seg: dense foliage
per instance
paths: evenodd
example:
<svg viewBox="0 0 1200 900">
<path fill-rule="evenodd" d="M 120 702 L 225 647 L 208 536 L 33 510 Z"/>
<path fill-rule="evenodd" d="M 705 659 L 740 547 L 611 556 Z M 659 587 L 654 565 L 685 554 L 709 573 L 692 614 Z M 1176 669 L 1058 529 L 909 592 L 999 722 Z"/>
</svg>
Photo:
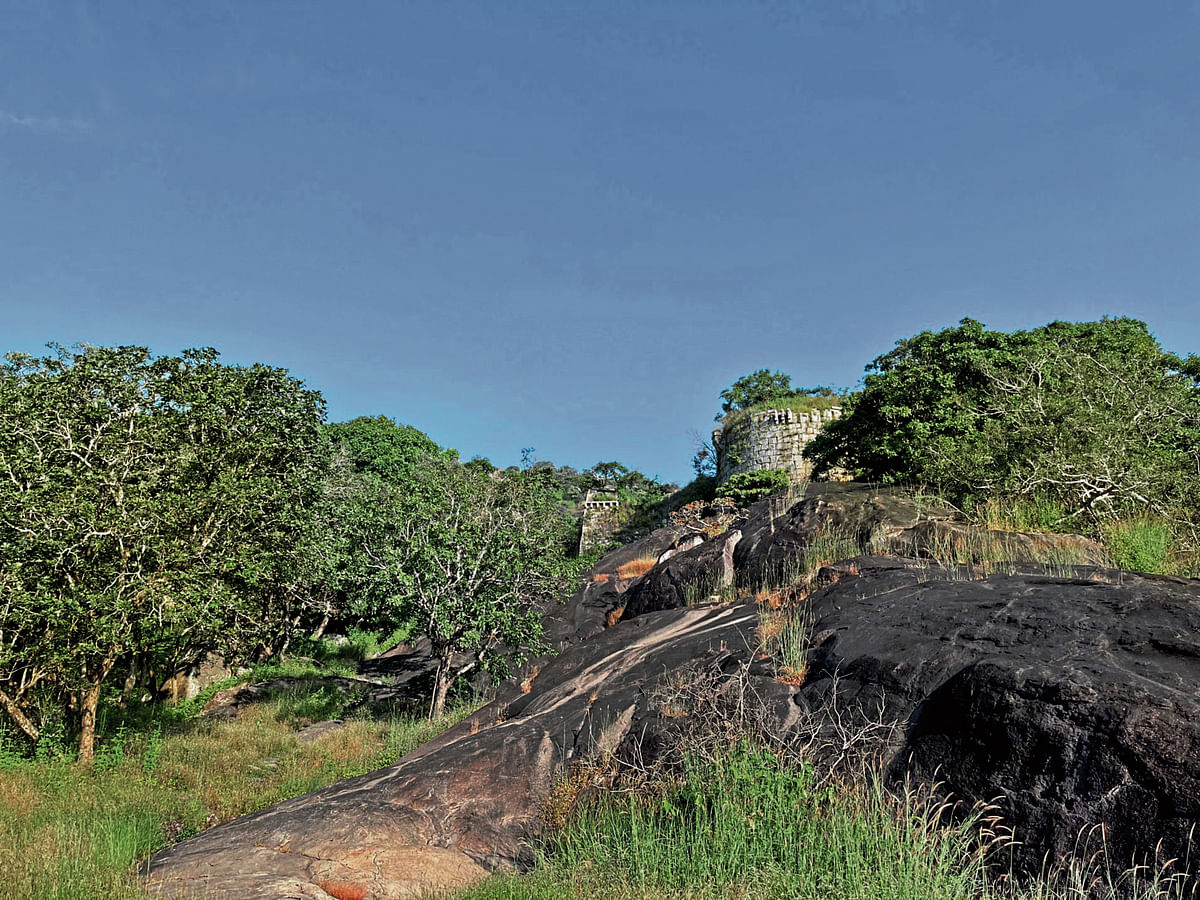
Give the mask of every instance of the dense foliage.
<svg viewBox="0 0 1200 900">
<path fill-rule="evenodd" d="M 791 396 L 793 392 L 789 375 L 781 372 L 762 369 L 737 379 L 732 385 L 721 392 L 722 404 L 722 414 L 738 409 L 746 409 L 756 405 Z"/>
<path fill-rule="evenodd" d="M 1148 512 L 1192 528 L 1200 518 L 1200 359 L 1167 354 L 1141 321 L 1119 318 L 1085 323 L 1055 322 L 1032 330 L 1009 333 L 991 330 L 967 318 L 958 327 L 918 333 L 870 363 L 862 389 L 849 398 L 843 418 L 828 425 L 807 450 L 819 471 L 842 465 L 863 479 L 931 485 L 966 508 L 991 497 L 1015 497 L 1049 504 L 1075 525 Z"/>
<path fill-rule="evenodd" d="M 0 370 L 0 727 L 21 733 L 28 744 L 77 738 L 81 761 L 91 763 L 100 704 L 159 700 L 169 680 L 214 652 L 232 664 L 279 656 L 297 635 L 320 634 L 328 625 L 411 629 L 429 639 L 440 664 L 432 705 L 440 712 L 453 679 L 475 668 L 498 669 L 538 642 L 537 604 L 563 581 L 575 526 L 559 502 L 558 480 L 541 471 L 497 470 L 480 459 L 465 464 L 417 430 L 378 416 L 325 426 L 323 399 L 279 368 L 224 365 L 211 348 L 156 358 L 142 347 L 56 348 L 45 358 L 10 353 Z M 590 484 L 605 476 L 626 485 L 637 473 L 621 470 L 587 475 Z"/>
<path fill-rule="evenodd" d="M 99 695 L 111 676 L 123 676 L 127 693 L 150 689 L 208 649 L 233 655 L 268 654 L 289 636 L 306 573 L 310 515 L 317 502 L 325 460 L 319 426 L 324 407 L 319 396 L 278 368 L 222 366 L 214 350 L 190 350 L 178 357 L 153 358 L 144 347 L 83 348 L 39 358 L 10 353 L 0 371 L 0 594 L 0 701 L 12 720 L 34 741 L 48 722 L 66 725 L 79 735 L 81 759 L 90 761 Z"/>
<path fill-rule="evenodd" d="M 740 507 L 745 507 L 778 491 L 786 489 L 789 485 L 788 471 L 781 468 L 774 468 L 740 473 L 732 476 L 725 484 L 715 490 L 715 497 L 731 500 Z"/>
<path fill-rule="evenodd" d="M 421 433 L 386 419 L 361 419 L 331 429 L 337 442 L 329 493 L 337 541 L 334 595 L 342 597 L 342 615 L 383 628 L 410 621 L 416 633 L 428 639 L 438 666 L 431 698 L 431 713 L 440 714 L 454 681 L 481 668 L 500 673 L 526 649 L 537 647 L 540 634 L 540 602 L 556 593 L 570 570 L 566 557 L 574 524 L 558 510 L 551 480 L 544 471 L 498 470 L 478 459 L 462 465 L 452 451 L 443 451 Z"/>
</svg>

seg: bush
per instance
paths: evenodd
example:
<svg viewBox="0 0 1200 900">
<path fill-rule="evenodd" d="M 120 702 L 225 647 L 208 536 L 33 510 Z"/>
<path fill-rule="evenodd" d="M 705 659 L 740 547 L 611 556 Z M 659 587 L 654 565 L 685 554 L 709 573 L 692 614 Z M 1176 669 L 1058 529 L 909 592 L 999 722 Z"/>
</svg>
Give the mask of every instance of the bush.
<svg viewBox="0 0 1200 900">
<path fill-rule="evenodd" d="M 780 468 L 775 468 L 737 474 L 731 477 L 727 483 L 716 490 L 716 497 L 731 500 L 740 507 L 746 506 L 788 487 L 790 482 L 787 470 Z"/>
<path fill-rule="evenodd" d="M 1055 322 L 1029 331 L 1000 332 L 967 318 L 956 328 L 916 334 L 870 364 L 861 389 L 848 398 L 843 416 L 827 425 L 804 450 L 818 473 L 840 465 L 862 480 L 934 486 L 959 508 L 977 507 L 993 497 L 1019 496 L 1034 507 L 1020 512 L 1041 527 L 1070 519 L 1075 530 L 1149 512 L 1184 526 L 1200 524 L 1200 485 L 1194 476 L 1200 463 L 1200 357 L 1182 358 L 1164 351 L 1143 322 L 1124 318 L 1080 323 Z"/>
<path fill-rule="evenodd" d="M 1103 532 L 1106 545 L 1115 567 L 1132 571 L 1157 574 L 1170 574 L 1173 568 L 1171 557 L 1172 534 L 1168 523 L 1144 517 L 1116 521 L 1105 527 Z"/>
</svg>

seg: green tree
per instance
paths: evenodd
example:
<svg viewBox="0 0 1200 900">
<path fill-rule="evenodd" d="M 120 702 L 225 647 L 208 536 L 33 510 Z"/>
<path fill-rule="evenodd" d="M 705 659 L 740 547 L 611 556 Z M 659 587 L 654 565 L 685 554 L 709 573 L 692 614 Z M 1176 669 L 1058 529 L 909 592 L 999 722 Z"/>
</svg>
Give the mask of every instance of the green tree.
<svg viewBox="0 0 1200 900">
<path fill-rule="evenodd" d="M 721 392 L 722 404 L 722 412 L 718 419 L 733 410 L 744 409 L 763 403 L 792 396 L 796 394 L 791 385 L 790 376 L 781 372 L 762 369 L 737 379 L 732 385 Z"/>
<path fill-rule="evenodd" d="M 416 477 L 427 458 L 435 456 L 458 457 L 454 450 L 445 450 L 417 428 L 400 424 L 385 416 L 359 417 L 345 423 L 332 423 L 325 426 L 326 435 L 353 472 L 373 475 L 392 485 L 407 485 Z"/>
<path fill-rule="evenodd" d="M 731 477 L 727 483 L 716 489 L 715 497 L 731 500 L 740 507 L 746 507 L 759 500 L 785 489 L 789 486 L 789 478 L 787 470 L 780 468 L 774 468 L 736 474 Z"/>
<path fill-rule="evenodd" d="M 35 741 L 49 706 L 74 725 L 82 763 L 91 764 L 100 693 L 112 673 L 126 671 L 133 682 L 169 675 L 207 650 L 267 649 L 289 631 L 294 601 L 304 582 L 300 541 L 319 489 L 324 446 L 319 433 L 321 398 L 276 368 L 222 366 L 213 350 L 186 351 L 181 357 L 153 358 L 144 347 L 55 349 L 45 359 L 11 353 L 0 368 L 0 682 L 0 702 L 17 725 Z"/>
<path fill-rule="evenodd" d="M 988 495 L 1047 498 L 1063 506 L 1069 516 L 1094 522 L 1146 509 L 1194 524 L 1200 505 L 1200 398 L 1195 357 L 1184 360 L 1163 351 L 1144 323 L 1126 318 L 1080 323 L 1055 322 L 1036 329 L 1011 333 L 992 331 L 967 318 L 956 328 L 916 334 L 870 364 L 862 390 L 851 396 L 841 419 L 829 424 L 806 450 L 819 471 L 841 464 L 867 480 L 932 484 L 960 503 L 968 505 Z"/>
<path fill-rule="evenodd" d="M 462 677 L 483 667 L 498 675 L 526 651 L 540 646 L 540 605 L 561 588 L 567 570 L 562 529 L 567 525 L 541 478 L 518 471 L 486 471 L 437 455 L 424 458 L 418 478 L 405 489 L 377 481 L 370 485 L 373 518 L 364 525 L 363 557 L 376 576 L 372 605 L 378 614 L 415 622 L 416 630 L 428 639 L 437 665 L 430 705 L 431 716 L 442 712 L 450 688 Z"/>
<path fill-rule="evenodd" d="M 423 482 L 431 459 L 456 460 L 456 452 L 441 447 L 421 431 L 383 416 L 364 417 L 324 426 L 331 445 L 331 466 L 325 482 L 321 515 L 322 525 L 316 544 L 321 618 L 312 634 L 319 636 L 332 619 L 349 619 L 388 631 L 408 623 L 400 617 L 395 581 L 380 577 L 379 559 L 373 555 L 399 541 L 404 512 L 398 500 L 410 492 L 427 490 Z M 485 473 L 493 468 L 484 460 L 471 460 L 466 466 Z"/>
<path fill-rule="evenodd" d="M 592 479 L 595 486 L 600 487 L 616 487 L 620 484 L 622 479 L 630 474 L 630 470 L 622 464 L 616 461 L 603 461 L 595 464 L 587 473 Z"/>
</svg>

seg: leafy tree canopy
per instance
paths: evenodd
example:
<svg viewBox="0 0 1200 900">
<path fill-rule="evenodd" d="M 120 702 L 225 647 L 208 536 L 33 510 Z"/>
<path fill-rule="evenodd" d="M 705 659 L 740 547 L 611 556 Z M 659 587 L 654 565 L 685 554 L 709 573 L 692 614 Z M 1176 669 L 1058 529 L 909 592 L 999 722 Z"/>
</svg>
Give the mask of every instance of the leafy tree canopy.
<svg viewBox="0 0 1200 900">
<path fill-rule="evenodd" d="M 722 404 L 722 414 L 739 409 L 746 409 L 756 405 L 774 400 L 792 396 L 794 392 L 789 375 L 777 371 L 773 372 L 767 369 L 760 369 L 736 380 L 732 385 L 721 392 Z"/>
<path fill-rule="evenodd" d="M 190 350 L 177 357 L 154 358 L 144 347 L 83 347 L 73 351 L 57 346 L 46 358 L 11 353 L 0 368 L 0 586 L 0 704 L 31 739 L 36 739 L 47 716 L 68 722 L 80 739 L 80 759 L 90 763 L 99 694 L 113 672 L 127 675 L 127 683 L 150 689 L 209 649 L 242 656 L 267 653 L 287 639 L 308 577 L 305 547 L 327 456 L 320 430 L 323 401 L 282 370 L 265 366 L 235 367 L 220 364 L 215 350 Z"/>
<path fill-rule="evenodd" d="M 436 456 L 457 457 L 456 451 L 443 449 L 422 432 L 410 426 L 397 424 L 394 420 L 384 416 L 360 417 L 344 423 L 333 423 L 325 426 L 325 431 L 336 450 L 344 456 L 352 471 L 374 475 L 391 484 L 404 484 L 410 481 L 417 470 L 427 457 Z"/>
<path fill-rule="evenodd" d="M 371 476 L 356 482 L 355 512 L 356 556 L 363 571 L 369 573 L 368 589 L 353 593 L 351 603 L 357 613 L 385 624 L 408 621 L 428 640 L 438 665 L 431 700 L 431 713 L 439 714 L 456 679 L 482 668 L 498 674 L 528 649 L 540 647 L 540 605 L 560 588 L 567 573 L 565 530 L 573 525 L 558 510 L 555 497 L 541 476 L 518 470 L 489 470 L 436 454 L 423 457 L 408 486 L 394 486 Z"/>
<path fill-rule="evenodd" d="M 1185 360 L 1164 351 L 1143 322 L 1125 317 L 1080 323 L 1054 322 L 1032 330 L 1005 333 L 966 318 L 956 328 L 920 332 L 869 364 L 862 388 L 848 399 L 842 418 L 829 424 L 806 450 L 819 472 L 840 465 L 869 480 L 935 485 L 953 500 L 967 506 L 989 495 L 1047 498 L 1063 506 L 1069 516 L 1097 520 L 1144 509 L 1195 523 L 1200 501 L 1200 396 L 1196 356 Z"/>
</svg>

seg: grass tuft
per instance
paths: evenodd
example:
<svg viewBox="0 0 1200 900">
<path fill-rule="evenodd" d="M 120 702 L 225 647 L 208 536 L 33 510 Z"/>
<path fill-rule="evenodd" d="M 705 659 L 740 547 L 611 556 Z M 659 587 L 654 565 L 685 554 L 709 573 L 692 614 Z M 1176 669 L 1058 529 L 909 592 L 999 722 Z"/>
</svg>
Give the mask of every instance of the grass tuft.
<svg viewBox="0 0 1200 900">
<path fill-rule="evenodd" d="M 618 568 L 618 577 L 622 579 L 631 579 L 638 578 L 650 571 L 657 563 L 657 556 L 650 555 L 639 557 L 624 564 Z"/>
</svg>

